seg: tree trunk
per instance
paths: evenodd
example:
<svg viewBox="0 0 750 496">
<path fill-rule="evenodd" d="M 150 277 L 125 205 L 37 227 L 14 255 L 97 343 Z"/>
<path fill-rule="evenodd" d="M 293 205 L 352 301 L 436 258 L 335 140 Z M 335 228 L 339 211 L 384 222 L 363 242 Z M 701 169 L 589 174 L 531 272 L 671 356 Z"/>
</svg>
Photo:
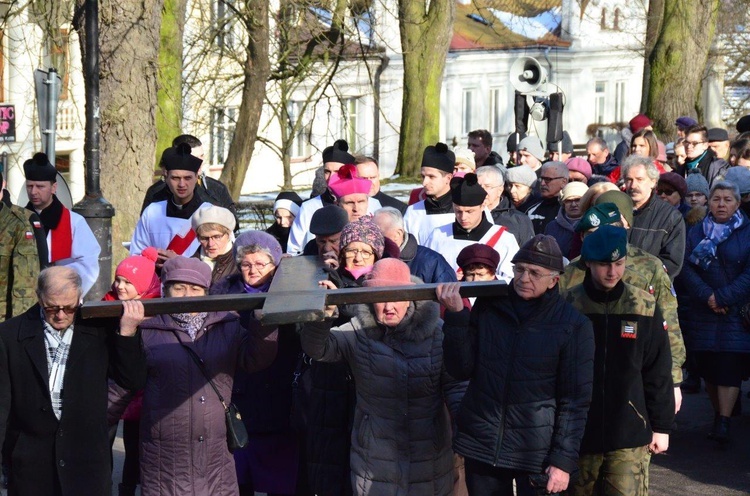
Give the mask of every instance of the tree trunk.
<svg viewBox="0 0 750 496">
<path fill-rule="evenodd" d="M 100 146 L 101 184 L 103 196 L 114 206 L 116 214 L 112 225 L 113 264 L 128 256 L 121 243 L 131 239 L 146 189 L 152 184 L 156 139 L 155 132 L 155 118 L 157 103 L 157 72 L 160 41 L 159 37 L 163 0 L 144 0 L 137 2 L 103 0 L 100 9 L 100 94 L 101 140 Z M 82 56 L 86 57 L 85 36 L 81 36 Z"/>
<path fill-rule="evenodd" d="M 182 133 L 182 81 L 183 59 L 183 38 L 187 0 L 164 0 L 163 17 L 160 33 L 161 45 L 159 53 L 158 88 L 157 96 L 158 104 L 156 119 L 157 143 L 155 164 L 157 164 L 163 150 L 171 145 L 172 139 Z"/>
<path fill-rule="evenodd" d="M 234 134 L 220 179 L 228 188 L 233 198 L 238 199 L 250 163 L 257 135 L 263 104 L 265 99 L 266 85 L 270 72 L 269 49 L 269 0 L 247 0 L 245 6 L 246 10 L 243 16 L 248 38 L 244 68 L 244 78 L 241 101 Z"/>
<path fill-rule="evenodd" d="M 397 168 L 397 172 L 404 176 L 419 177 L 422 153 L 425 146 L 439 141 L 440 101 L 442 82 L 446 58 L 452 36 L 452 28 L 455 15 L 455 0 L 433 0 L 429 2 L 422 0 L 399 0 L 399 19 L 403 56 L 404 72 L 402 110 Z"/>
<path fill-rule="evenodd" d="M 675 118 L 682 115 L 695 115 L 699 107 L 698 102 L 709 50 L 712 44 L 718 11 L 719 0 L 665 0 L 663 24 L 650 58 L 650 81 L 648 99 L 648 115 L 654 122 L 656 132 L 667 135 L 673 131 Z"/>
<path fill-rule="evenodd" d="M 642 89 L 640 109 L 641 113 L 647 113 L 648 98 L 650 86 L 651 55 L 661 30 L 664 17 L 664 8 L 665 0 L 650 0 L 647 15 L 647 21 L 645 42 L 644 49 L 644 67 L 642 83 Z"/>
</svg>

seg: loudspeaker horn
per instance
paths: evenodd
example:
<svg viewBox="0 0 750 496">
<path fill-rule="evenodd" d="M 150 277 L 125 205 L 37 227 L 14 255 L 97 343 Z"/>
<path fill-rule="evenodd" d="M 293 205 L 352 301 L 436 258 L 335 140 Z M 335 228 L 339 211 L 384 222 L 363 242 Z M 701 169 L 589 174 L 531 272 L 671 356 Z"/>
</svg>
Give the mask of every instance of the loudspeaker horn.
<svg viewBox="0 0 750 496">
<path fill-rule="evenodd" d="M 510 81 L 513 87 L 522 94 L 525 94 L 539 90 L 541 86 L 547 82 L 547 73 L 537 60 L 531 57 L 521 57 L 512 64 L 510 70 Z"/>
</svg>

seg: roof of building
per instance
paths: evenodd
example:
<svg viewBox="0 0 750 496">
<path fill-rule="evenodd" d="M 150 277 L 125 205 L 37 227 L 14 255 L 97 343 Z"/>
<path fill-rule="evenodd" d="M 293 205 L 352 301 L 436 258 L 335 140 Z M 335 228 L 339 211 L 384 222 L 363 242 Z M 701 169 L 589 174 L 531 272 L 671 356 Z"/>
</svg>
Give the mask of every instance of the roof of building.
<svg viewBox="0 0 750 496">
<path fill-rule="evenodd" d="M 450 51 L 479 50 L 494 50 L 526 47 L 531 46 L 545 46 L 566 47 L 571 43 L 561 37 L 562 7 L 562 0 L 473 0 L 467 4 L 457 1 L 453 36 L 450 46 Z"/>
</svg>

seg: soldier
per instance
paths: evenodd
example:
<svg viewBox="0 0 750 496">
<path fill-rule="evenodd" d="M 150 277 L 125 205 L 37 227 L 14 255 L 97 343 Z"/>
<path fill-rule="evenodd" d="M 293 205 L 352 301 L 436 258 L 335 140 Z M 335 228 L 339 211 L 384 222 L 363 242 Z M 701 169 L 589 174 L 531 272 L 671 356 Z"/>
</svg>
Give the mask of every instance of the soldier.
<svg viewBox="0 0 750 496">
<path fill-rule="evenodd" d="M 38 214 L 35 212 L 13 204 L 10 199 L 10 195 L 6 188 L 7 185 L 2 173 L 0 171 L 0 184 L 2 184 L 2 202 L 5 206 L 15 208 L 25 216 L 27 223 L 30 227 L 29 231 L 32 233 L 35 239 L 39 262 L 40 270 L 48 266 L 48 251 L 46 239 L 46 234 Z"/>
<path fill-rule="evenodd" d="M 36 302 L 34 288 L 40 267 L 35 239 L 27 219 L 20 207 L 6 205 L 0 201 L 0 230 L 3 234 L 0 246 L 0 322 L 21 314 Z"/>
<path fill-rule="evenodd" d="M 593 394 L 580 451 L 578 480 L 573 486 L 574 495 L 613 494 L 647 495 L 648 483 L 645 473 L 651 454 L 663 453 L 668 449 L 670 433 L 674 419 L 674 397 L 668 393 L 673 386 L 670 374 L 671 359 L 668 338 L 663 329 L 663 320 L 652 295 L 622 281 L 627 261 L 627 234 L 624 228 L 605 224 L 584 239 L 581 258 L 585 261 L 587 269 L 583 283 L 568 290 L 566 300 L 593 322 L 595 343 Z"/>
<path fill-rule="evenodd" d="M 623 282 L 647 291 L 654 296 L 658 308 L 667 324 L 667 329 L 672 357 L 672 378 L 675 386 L 674 391 L 676 411 L 679 411 L 682 399 L 681 391 L 679 386 L 682 381 L 682 365 L 685 361 L 686 355 L 684 343 L 677 315 L 677 301 L 671 287 L 671 282 L 660 259 L 629 243 L 627 249 L 626 270 L 623 277 Z M 585 236 L 603 225 L 609 224 L 627 228 L 631 217 L 632 208 L 626 205 L 633 205 L 628 196 L 621 192 L 606 192 L 597 199 L 597 205 L 586 212 L 577 226 L 577 231 Z M 561 276 L 559 284 L 562 291 L 582 283 L 586 272 L 586 266 L 580 256 L 570 262 Z M 622 209 L 618 208 L 612 200 L 622 203 Z"/>
</svg>

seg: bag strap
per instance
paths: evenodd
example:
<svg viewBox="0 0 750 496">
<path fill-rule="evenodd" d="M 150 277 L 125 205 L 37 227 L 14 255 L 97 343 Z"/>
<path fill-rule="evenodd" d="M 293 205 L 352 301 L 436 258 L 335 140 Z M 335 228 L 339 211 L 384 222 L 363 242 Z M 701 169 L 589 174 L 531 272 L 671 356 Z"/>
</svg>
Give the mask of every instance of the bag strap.
<svg viewBox="0 0 750 496">
<path fill-rule="evenodd" d="M 186 350 L 188 354 L 193 360 L 209 383 L 217 395 L 226 413 L 229 410 L 223 397 L 214 383 L 210 376 L 203 360 L 194 350 L 182 341 L 176 331 L 173 328 L 171 331 L 175 336 L 179 344 Z"/>
</svg>

